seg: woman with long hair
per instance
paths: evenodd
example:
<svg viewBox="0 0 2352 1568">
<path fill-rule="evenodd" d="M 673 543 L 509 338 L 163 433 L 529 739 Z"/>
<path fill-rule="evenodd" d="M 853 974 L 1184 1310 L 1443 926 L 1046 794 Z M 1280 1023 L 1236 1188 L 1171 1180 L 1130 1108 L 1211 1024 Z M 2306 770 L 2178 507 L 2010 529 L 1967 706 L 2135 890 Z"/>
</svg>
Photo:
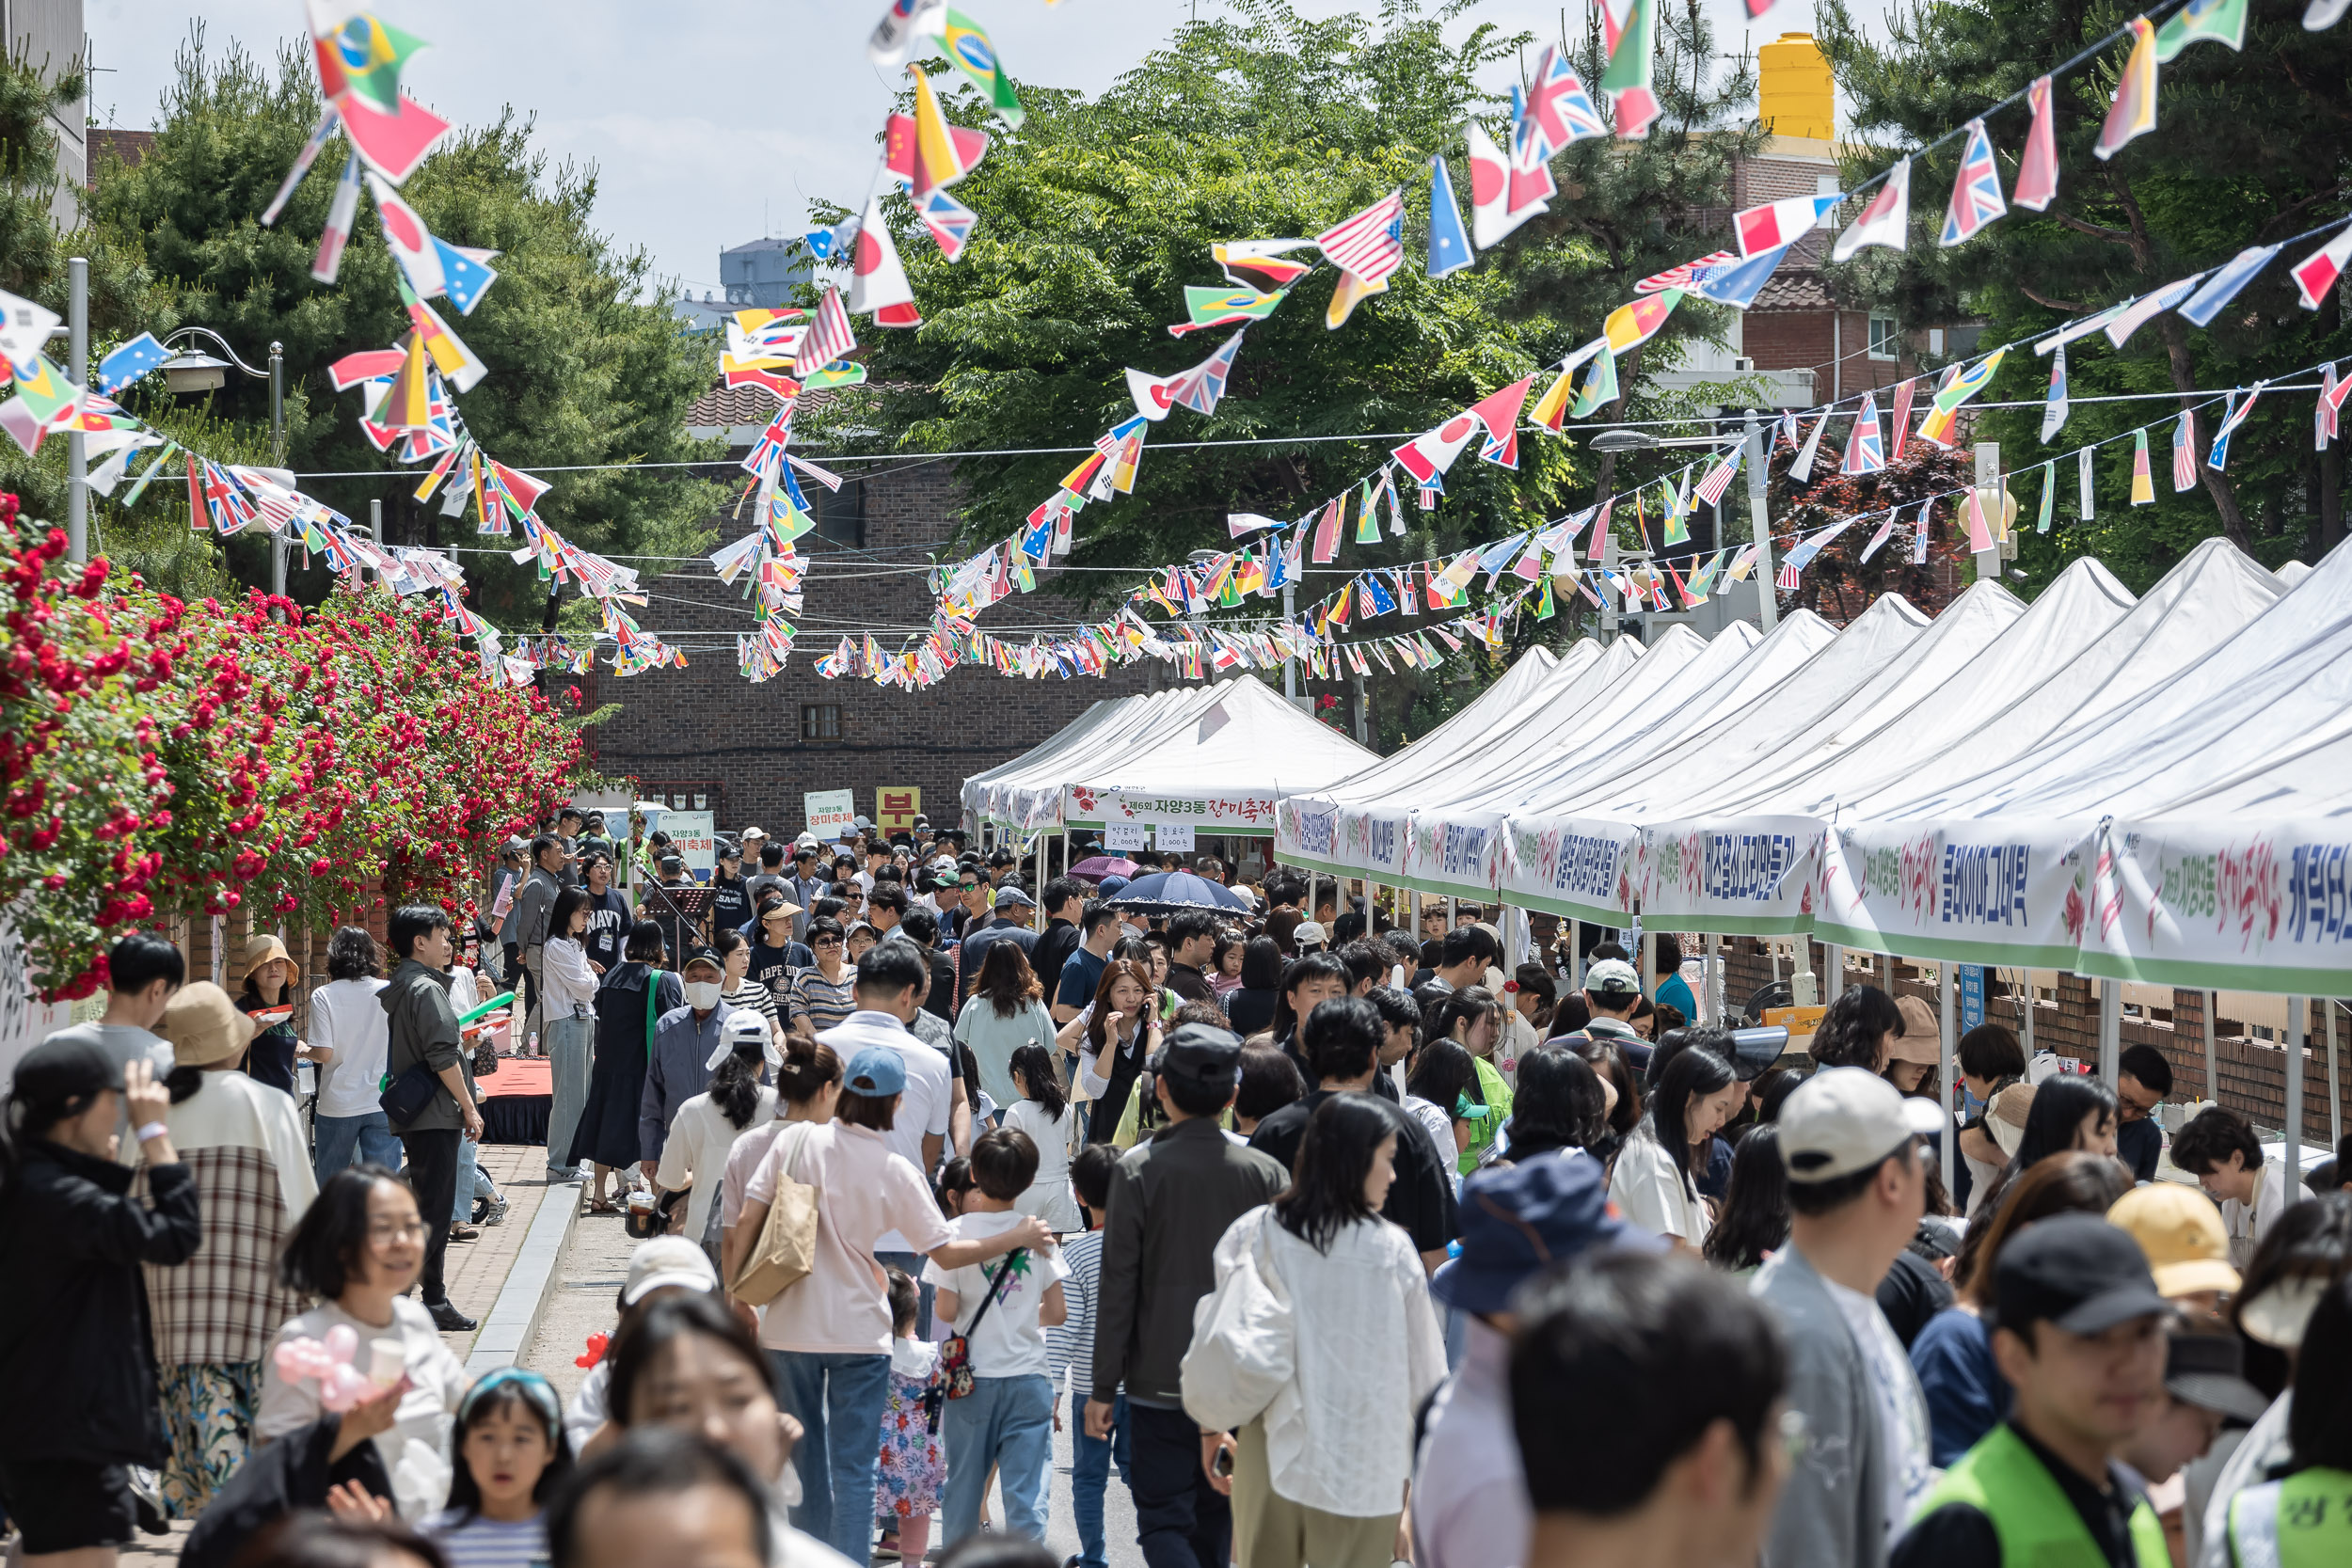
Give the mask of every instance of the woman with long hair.
<svg viewBox="0 0 2352 1568">
<path fill-rule="evenodd" d="M 1020 1100 L 1009 1073 L 1014 1053 L 1025 1046 L 1053 1047 L 1057 1034 L 1043 999 L 1043 987 L 1034 973 L 1027 955 L 1012 941 L 987 944 L 978 975 L 954 1023 L 954 1040 L 970 1051 L 980 1073 L 979 1086 L 996 1105 L 1009 1107 Z"/>
<path fill-rule="evenodd" d="M 1089 1011 L 1065 1025 L 1058 1036 L 1062 1047 L 1079 1046 L 1079 1086 L 1093 1102 L 1087 1142 L 1113 1143 L 1137 1076 L 1162 1036 L 1147 967 L 1133 959 L 1111 958 L 1106 963 Z"/>
<path fill-rule="evenodd" d="M 717 1202 L 725 1165 L 736 1139 L 750 1128 L 772 1120 L 778 1101 L 778 1092 L 762 1082 L 770 1069 L 783 1066 L 783 1057 L 762 1018 L 749 1009 L 727 1015 L 707 1089 L 683 1101 L 671 1122 L 655 1180 L 663 1192 L 690 1192 L 683 1234 L 704 1247 L 715 1265 L 720 1259 L 721 1206 Z"/>
<path fill-rule="evenodd" d="M 1270 937 L 1258 936 L 1243 944 L 1238 985 L 1222 998 L 1232 1028 L 1247 1038 L 1267 1029 L 1273 1018 L 1284 963 L 1281 946 Z"/>
<path fill-rule="evenodd" d="M 2104 1213 L 2132 1186 L 2130 1171 L 2108 1155 L 2079 1151 L 2059 1153 L 2039 1162 L 1981 1209 L 1971 1225 L 1955 1266 L 1956 1304 L 1931 1317 L 1912 1343 L 1910 1354 L 1929 1408 L 1932 1464 L 1948 1466 L 2006 1417 L 2012 1395 L 1994 1360 L 1985 1313 L 1994 1304 L 1996 1263 L 2005 1242 L 2033 1223 L 2061 1212 Z"/>
<path fill-rule="evenodd" d="M 237 1069 L 252 1032 L 252 1022 L 217 986 L 199 980 L 172 996 L 156 1029 L 173 1049 L 175 1065 L 166 1082 L 172 1102 L 163 1120 L 195 1178 L 204 1230 L 200 1267 L 146 1266 L 148 1307 L 172 1454 L 159 1480 L 167 1518 L 195 1518 L 244 1460 L 261 1384 L 261 1360 L 279 1324 L 302 1309 L 302 1299 L 274 1282 L 276 1258 L 318 1193 L 294 1101 Z"/>
<path fill-rule="evenodd" d="M 389 1021 L 376 997 L 385 989 L 379 946 L 366 928 L 347 926 L 338 928 L 329 939 L 326 964 L 329 981 L 313 991 L 310 1001 L 312 1055 L 322 1064 L 319 1089 L 313 1111 L 313 1175 L 321 1184 L 336 1171 L 358 1162 L 399 1165 L 403 1153 L 379 1102 L 389 1050 Z"/>
<path fill-rule="evenodd" d="M 1498 1147 L 1504 1158 L 1516 1163 L 1565 1148 L 1587 1149 L 1606 1135 L 1609 1093 L 1589 1063 L 1564 1048 L 1538 1046 L 1520 1060 L 1512 1108 Z"/>
<path fill-rule="evenodd" d="M 540 992 L 541 1049 L 548 1060 L 552 1092 L 547 1142 L 548 1180 L 566 1182 L 578 1178 L 578 1166 L 561 1158 L 571 1148 L 590 1090 L 596 1023 L 596 1002 L 599 980 L 589 963 L 586 944 L 593 906 L 591 895 L 581 887 L 566 887 L 558 894 L 549 914 L 544 944 Z"/>
<path fill-rule="evenodd" d="M 639 1110 L 655 1026 L 660 1016 L 686 1005 L 680 977 L 663 968 L 667 956 L 662 927 L 653 921 L 641 921 L 631 927 L 623 961 L 603 975 L 596 996 L 596 1037 L 588 1096 L 572 1140 L 558 1166 L 592 1161 L 596 1168 L 590 1212 L 608 1215 L 619 1212 L 607 1193 L 614 1172 L 634 1169 L 640 1161 Z"/>
<path fill-rule="evenodd" d="M 1996 1209 L 2009 1186 L 2035 1164 L 2060 1152 L 2086 1151 L 2112 1158 L 2116 1151 L 2121 1102 L 2111 1084 L 2085 1074 L 2060 1073 L 2037 1085 L 2018 1148 L 1975 1210 L 1979 1222 Z"/>
<path fill-rule="evenodd" d="M 1696 1186 L 1692 1145 L 1712 1135 L 1736 1111 L 1741 1089 L 1730 1063 L 1704 1046 L 1691 1046 L 1676 1055 L 1665 1070 L 1641 1124 L 1625 1142 L 1612 1174 L 1610 1196 L 1629 1220 L 1675 1242 L 1677 1246 L 1696 1253 L 1707 1238 L 1712 1220 Z"/>
<path fill-rule="evenodd" d="M 1752 1274 L 1769 1255 L 1786 1244 L 1791 1227 L 1787 1197 L 1787 1170 L 1779 1150 L 1777 1127 L 1767 1123 L 1752 1127 L 1734 1150 L 1732 1168 L 1721 1212 L 1708 1233 L 1701 1252 L 1708 1262 L 1733 1275 Z"/>
<path fill-rule="evenodd" d="M 1415 1413 L 1446 1374 L 1444 1345 L 1420 1259 L 1405 1229 L 1379 1216 L 1394 1177 L 1398 1129 L 1391 1114 L 1369 1096 L 1345 1094 L 1325 1099 L 1309 1119 L 1295 1157 L 1294 1180 L 1279 1196 L 1233 1222 L 1214 1249 L 1214 1268 L 1220 1285 L 1238 1269 L 1253 1268 L 1279 1286 L 1293 1317 L 1293 1370 L 1269 1405 L 1238 1424 L 1232 1489 L 1236 1557 L 1253 1568 L 1305 1568 L 1308 1542 L 1315 1542 L 1315 1568 L 1371 1568 L 1390 1561 L 1411 1464 Z"/>
<path fill-rule="evenodd" d="M 1009 1070 L 1016 1097 L 1009 1105 L 1001 1126 L 1025 1132 L 1039 1150 L 1035 1178 L 1014 1203 L 1015 1212 L 1041 1217 L 1059 1235 L 1085 1228 L 1069 1180 L 1072 1104 L 1063 1086 L 1055 1053 L 1039 1044 L 1026 1044 L 1014 1051 Z M 1011 948 L 1011 943 L 997 943 L 997 950 Z"/>
<path fill-rule="evenodd" d="M 1475 1062 L 1457 1041 L 1446 1037 L 1431 1037 L 1416 1047 L 1408 1060 L 1404 1109 L 1422 1122 L 1441 1154 L 1451 1151 L 1457 1163 L 1470 1157 L 1473 1147 L 1483 1147 L 1479 1134 L 1492 1114 L 1483 1098 Z M 1483 1143 L 1491 1144 L 1494 1134 L 1487 1131 Z"/>
<path fill-rule="evenodd" d="M 776 1095 L 768 1122 L 754 1121 L 735 1139 L 725 1158 L 720 1194 L 720 1277 L 723 1288 L 736 1277 L 755 1238 L 739 1233 L 739 1225 L 746 1186 L 776 1139 L 796 1123 L 824 1124 L 834 1119 L 843 1070 L 836 1053 L 826 1044 L 787 1035 L 780 1045 L 781 1061 L 774 1070 Z M 756 1326 L 751 1308 L 738 1304 L 740 1315 Z"/>
<path fill-rule="evenodd" d="M 1474 1127 L 1471 1146 L 1460 1156 L 1459 1173 L 1468 1176 L 1492 1143 L 1511 1113 L 1514 1097 L 1510 1084 L 1492 1059 L 1501 1037 L 1503 1008 L 1493 993 L 1477 985 L 1438 993 L 1434 1005 L 1424 1004 L 1423 1038 L 1439 1037 L 1451 1039 L 1470 1054 L 1479 1081 L 1478 1101 L 1489 1114 Z"/>
</svg>

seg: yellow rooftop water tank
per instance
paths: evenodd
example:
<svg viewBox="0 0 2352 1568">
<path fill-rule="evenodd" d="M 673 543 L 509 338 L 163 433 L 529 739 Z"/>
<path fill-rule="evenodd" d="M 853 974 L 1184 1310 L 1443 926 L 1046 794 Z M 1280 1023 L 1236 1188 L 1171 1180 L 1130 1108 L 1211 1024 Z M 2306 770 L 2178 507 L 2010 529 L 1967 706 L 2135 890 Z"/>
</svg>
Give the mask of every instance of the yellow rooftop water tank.
<svg viewBox="0 0 2352 1568">
<path fill-rule="evenodd" d="M 1831 68 L 1810 33 L 1793 31 L 1760 48 L 1759 118 L 1764 128 L 1772 135 L 1827 141 L 1834 138 L 1834 85 Z"/>
</svg>

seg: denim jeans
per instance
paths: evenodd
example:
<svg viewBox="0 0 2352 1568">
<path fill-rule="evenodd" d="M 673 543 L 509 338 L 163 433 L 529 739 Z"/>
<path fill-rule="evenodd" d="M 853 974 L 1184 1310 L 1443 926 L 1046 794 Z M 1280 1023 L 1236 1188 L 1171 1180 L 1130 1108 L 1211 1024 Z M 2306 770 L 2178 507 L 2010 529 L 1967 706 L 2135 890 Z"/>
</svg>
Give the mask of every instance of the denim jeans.
<svg viewBox="0 0 2352 1568">
<path fill-rule="evenodd" d="M 1084 1386 L 1073 1391 L 1069 1421 L 1073 1438 L 1072 1495 L 1071 1505 L 1081 1548 L 1076 1560 L 1081 1568 L 1107 1568 L 1104 1516 L 1104 1498 L 1110 1469 L 1115 1460 L 1123 1481 L 1128 1475 L 1127 1402 L 1122 1394 L 1114 1402 L 1112 1436 L 1100 1441 L 1087 1436 L 1083 1415 L 1091 1391 Z"/>
<path fill-rule="evenodd" d="M 322 1187 L 333 1174 L 357 1163 L 373 1163 L 396 1171 L 400 1166 L 403 1151 L 398 1138 L 391 1133 L 385 1114 L 380 1111 L 351 1117 L 318 1117 L 314 1118 L 314 1175 Z"/>
<path fill-rule="evenodd" d="M 1046 1530 L 1046 1508 L 1052 1459 L 1052 1427 L 1056 1396 L 1052 1379 L 1042 1372 L 1007 1377 L 976 1376 L 971 1395 L 946 1403 L 941 1436 L 948 1463 L 943 1499 L 943 1544 L 949 1546 L 977 1532 L 993 1463 L 997 1471 L 1005 1508 L 1002 1530 L 1041 1542 Z"/>
<path fill-rule="evenodd" d="M 874 1538 L 876 1480 L 882 1416 L 887 1404 L 890 1361 L 888 1355 L 767 1350 L 780 1403 L 805 1430 L 792 1455 L 804 1497 L 790 1522 L 857 1563 L 867 1561 Z"/>
</svg>

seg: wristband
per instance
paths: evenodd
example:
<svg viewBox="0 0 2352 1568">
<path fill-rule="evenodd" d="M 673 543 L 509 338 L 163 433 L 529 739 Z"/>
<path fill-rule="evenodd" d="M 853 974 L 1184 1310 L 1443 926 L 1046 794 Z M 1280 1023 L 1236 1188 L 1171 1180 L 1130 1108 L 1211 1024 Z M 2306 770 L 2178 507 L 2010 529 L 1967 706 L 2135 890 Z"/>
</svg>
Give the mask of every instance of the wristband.
<svg viewBox="0 0 2352 1568">
<path fill-rule="evenodd" d="M 135 1140 L 142 1144 L 153 1138 L 167 1136 L 168 1129 L 166 1123 L 161 1121 L 151 1121 L 137 1128 L 135 1133 Z"/>
</svg>

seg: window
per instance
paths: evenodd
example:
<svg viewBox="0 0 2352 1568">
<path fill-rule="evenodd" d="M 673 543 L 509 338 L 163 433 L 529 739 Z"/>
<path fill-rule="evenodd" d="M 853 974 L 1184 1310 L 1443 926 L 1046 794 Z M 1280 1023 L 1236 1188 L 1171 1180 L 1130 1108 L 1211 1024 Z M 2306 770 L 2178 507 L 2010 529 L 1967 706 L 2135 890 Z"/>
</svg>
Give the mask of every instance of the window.
<svg viewBox="0 0 2352 1568">
<path fill-rule="evenodd" d="M 1897 357 L 1899 344 L 1896 321 L 1892 315 L 1873 314 L 1868 318 L 1868 356 L 1877 360 L 1892 360 Z"/>
<path fill-rule="evenodd" d="M 865 545 L 865 483 L 858 480 L 845 480 L 838 490 L 827 490 L 821 485 L 806 484 L 802 487 L 813 504 L 817 535 L 832 543 L 854 548 Z"/>
<path fill-rule="evenodd" d="M 841 739 L 840 709 L 837 705 L 801 705 L 801 736 L 805 741 Z"/>
</svg>

